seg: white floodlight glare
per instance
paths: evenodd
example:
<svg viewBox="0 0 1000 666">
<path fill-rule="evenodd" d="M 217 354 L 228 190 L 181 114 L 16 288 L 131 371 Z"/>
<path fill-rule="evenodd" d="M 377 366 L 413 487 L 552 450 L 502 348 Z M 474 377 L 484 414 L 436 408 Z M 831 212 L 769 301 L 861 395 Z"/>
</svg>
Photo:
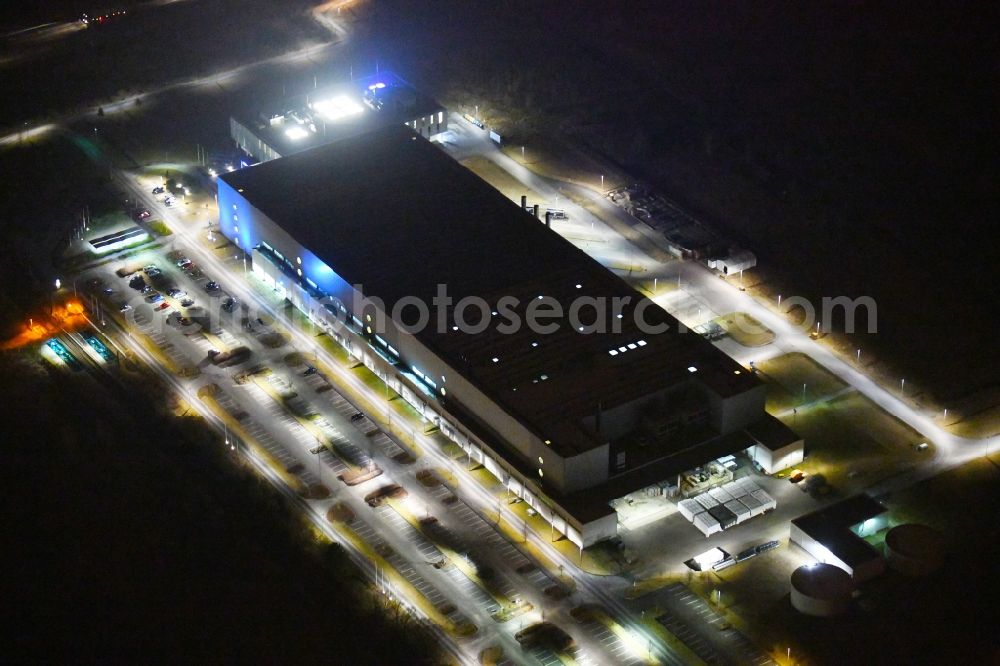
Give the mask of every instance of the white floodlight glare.
<svg viewBox="0 0 1000 666">
<path fill-rule="evenodd" d="M 327 121 L 335 121 L 364 112 L 364 108 L 359 102 L 346 95 L 340 95 L 317 101 L 312 104 L 312 108 Z"/>
<path fill-rule="evenodd" d="M 290 140 L 297 141 L 305 138 L 310 134 L 305 128 L 295 125 L 285 129 L 285 134 Z"/>
<path fill-rule="evenodd" d="M 704 570 L 721 561 L 725 558 L 725 554 L 720 548 L 713 548 L 694 557 L 694 559 L 701 569 Z"/>
</svg>

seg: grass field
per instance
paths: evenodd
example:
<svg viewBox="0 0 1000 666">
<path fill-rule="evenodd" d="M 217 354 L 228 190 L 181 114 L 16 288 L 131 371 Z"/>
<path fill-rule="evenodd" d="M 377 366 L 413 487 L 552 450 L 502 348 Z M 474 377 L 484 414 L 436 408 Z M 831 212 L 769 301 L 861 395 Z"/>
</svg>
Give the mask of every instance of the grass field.
<svg viewBox="0 0 1000 666">
<path fill-rule="evenodd" d="M 783 420 L 805 438 L 808 458 L 800 467 L 813 474 L 823 474 L 829 483 L 845 495 L 849 495 L 881 479 L 902 471 L 933 455 L 933 443 L 920 433 L 898 420 L 858 393 L 848 393 L 829 401 L 814 404 Z M 928 442 L 931 446 L 922 452 L 914 447 L 921 442 Z"/>
<path fill-rule="evenodd" d="M 995 436 L 1000 433 L 1000 405 L 996 405 L 964 418 L 958 421 L 947 423 L 945 427 L 952 433 L 962 437 L 977 439 Z"/>
<path fill-rule="evenodd" d="M 503 147 L 503 152 L 532 171 L 542 176 L 585 186 L 598 191 L 609 191 L 625 185 L 628 178 L 621 174 L 612 166 L 598 162 L 582 152 L 543 135 L 532 137 L 530 145 L 526 145 L 522 154 L 522 147 L 518 144 L 508 144 Z"/>
<path fill-rule="evenodd" d="M 933 442 L 883 410 L 869 399 L 846 386 L 843 382 L 803 354 L 791 353 L 757 364 L 768 387 L 767 410 L 780 415 L 784 422 L 805 438 L 808 459 L 799 467 L 812 474 L 823 474 L 834 488 L 845 495 L 858 491 L 880 479 L 902 471 L 933 455 Z M 923 441 L 931 445 L 923 451 L 918 451 L 915 446 Z M 803 384 L 806 389 L 803 401 Z"/>
<path fill-rule="evenodd" d="M 780 413 L 827 396 L 833 396 L 846 388 L 846 384 L 824 368 L 805 355 L 795 352 L 763 361 L 755 365 L 768 385 L 767 410 L 773 413 Z"/>
</svg>

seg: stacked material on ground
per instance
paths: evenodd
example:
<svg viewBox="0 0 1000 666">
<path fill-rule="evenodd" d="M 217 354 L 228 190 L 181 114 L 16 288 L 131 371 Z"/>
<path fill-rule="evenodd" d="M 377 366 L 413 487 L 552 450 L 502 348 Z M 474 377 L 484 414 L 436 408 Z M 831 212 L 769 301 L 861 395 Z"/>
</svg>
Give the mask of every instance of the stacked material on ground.
<svg viewBox="0 0 1000 666">
<path fill-rule="evenodd" d="M 680 501 L 678 505 L 679 512 L 703 532 L 706 537 L 775 508 L 777 502 L 748 476 L 711 489 L 694 497 Z"/>
</svg>

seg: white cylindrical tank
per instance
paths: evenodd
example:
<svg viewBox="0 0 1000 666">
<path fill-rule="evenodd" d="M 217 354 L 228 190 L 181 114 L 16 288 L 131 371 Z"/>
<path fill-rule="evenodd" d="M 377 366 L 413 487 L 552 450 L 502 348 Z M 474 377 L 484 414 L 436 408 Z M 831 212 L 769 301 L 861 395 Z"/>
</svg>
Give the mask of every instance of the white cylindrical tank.
<svg viewBox="0 0 1000 666">
<path fill-rule="evenodd" d="M 794 608 L 804 614 L 821 617 L 830 617 L 846 612 L 851 601 L 854 585 L 850 575 L 846 571 L 830 564 L 818 563 L 800 567 L 793 572 L 791 578 L 791 601 Z"/>
<path fill-rule="evenodd" d="M 914 576 L 928 575 L 943 565 L 945 540 L 940 532 L 930 527 L 920 524 L 903 524 L 892 528 L 886 533 L 885 544 L 886 560 L 891 568 L 904 574 Z"/>
</svg>

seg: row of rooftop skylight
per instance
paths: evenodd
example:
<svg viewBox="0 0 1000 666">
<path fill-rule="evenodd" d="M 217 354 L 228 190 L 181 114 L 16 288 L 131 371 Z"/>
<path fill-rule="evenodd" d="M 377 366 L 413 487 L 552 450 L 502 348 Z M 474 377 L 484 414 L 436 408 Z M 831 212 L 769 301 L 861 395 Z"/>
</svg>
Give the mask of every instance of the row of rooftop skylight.
<svg viewBox="0 0 1000 666">
<path fill-rule="evenodd" d="M 636 349 L 640 347 L 646 346 L 647 342 L 640 339 L 640 340 L 626 344 L 610 350 L 608 352 L 610 356 L 616 356 L 622 353 Z"/>
</svg>

